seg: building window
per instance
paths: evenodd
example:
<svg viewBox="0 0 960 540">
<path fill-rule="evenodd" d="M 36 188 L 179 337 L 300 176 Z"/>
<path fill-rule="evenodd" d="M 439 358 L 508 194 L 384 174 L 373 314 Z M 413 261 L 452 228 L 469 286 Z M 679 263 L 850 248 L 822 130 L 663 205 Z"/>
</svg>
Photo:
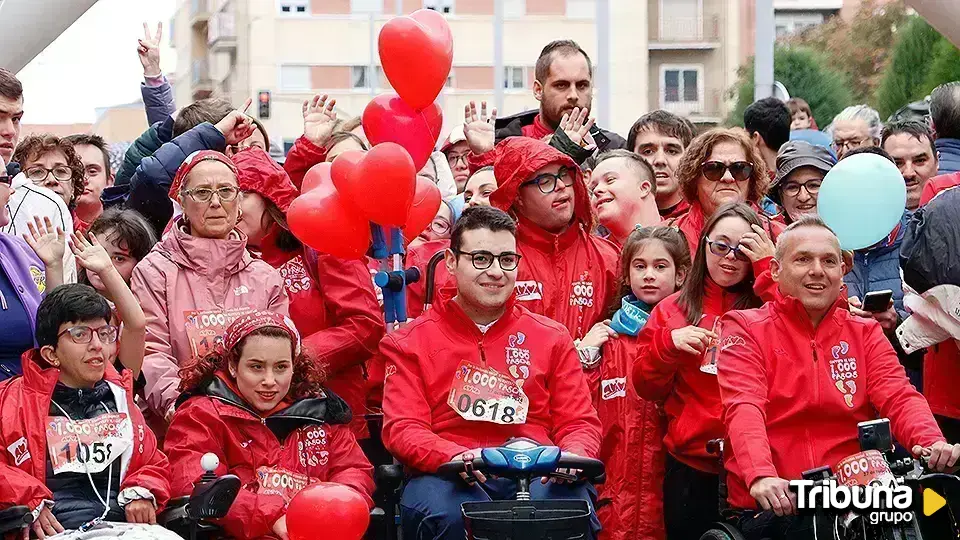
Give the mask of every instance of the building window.
<svg viewBox="0 0 960 540">
<path fill-rule="evenodd" d="M 455 0 L 423 0 L 423 7 L 427 9 L 431 9 L 446 14 L 450 14 L 454 13 L 454 8 Z"/>
<path fill-rule="evenodd" d="M 702 67 L 661 67 L 662 74 L 661 89 L 663 105 L 678 104 L 692 105 L 701 103 L 702 98 Z"/>
<path fill-rule="evenodd" d="M 504 18 L 521 18 L 525 16 L 526 12 L 526 4 L 525 0 L 504 0 L 503 3 Z"/>
<path fill-rule="evenodd" d="M 574 18 L 594 18 L 596 14 L 596 0 L 566 0 L 566 11 L 567 17 Z"/>
<path fill-rule="evenodd" d="M 280 13 L 286 15 L 305 15 L 309 13 L 309 0 L 278 0 L 278 8 Z"/>
<path fill-rule="evenodd" d="M 504 69 L 504 88 L 510 90 L 520 90 L 526 87 L 526 71 L 524 67 L 516 66 L 506 66 Z"/>
<path fill-rule="evenodd" d="M 310 66 L 300 65 L 280 65 L 280 86 L 282 91 L 289 92 L 295 92 L 308 91 L 312 89 L 311 74 Z"/>
<path fill-rule="evenodd" d="M 352 13 L 383 13 L 383 0 L 351 0 L 351 9 Z"/>
<path fill-rule="evenodd" d="M 814 12 L 783 12 L 775 14 L 775 25 L 777 37 L 781 37 L 796 33 L 800 33 L 809 28 L 820 25 L 824 22 L 824 17 L 822 13 Z"/>
<path fill-rule="evenodd" d="M 352 66 L 351 71 L 351 87 L 355 89 L 369 89 L 371 80 L 370 73 L 370 67 L 366 65 L 362 66 Z M 387 88 L 388 86 L 386 79 L 381 66 L 376 66 L 377 84 L 377 88 Z"/>
</svg>

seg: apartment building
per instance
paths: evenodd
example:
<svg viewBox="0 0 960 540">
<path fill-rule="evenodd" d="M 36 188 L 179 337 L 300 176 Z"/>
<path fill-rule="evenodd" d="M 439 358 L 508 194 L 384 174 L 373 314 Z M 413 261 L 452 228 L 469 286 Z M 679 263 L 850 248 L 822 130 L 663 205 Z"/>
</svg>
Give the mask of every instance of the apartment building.
<svg viewBox="0 0 960 540">
<path fill-rule="evenodd" d="M 666 108 L 705 124 L 719 123 L 729 108 L 723 94 L 734 82 L 740 56 L 740 0 L 181 0 L 172 22 L 171 41 L 178 54 L 178 72 L 173 76 L 178 104 L 218 94 L 230 98 L 235 104 L 269 90 L 271 98 L 270 117 L 264 120 L 274 142 L 289 146 L 301 132 L 301 103 L 314 93 L 326 93 L 337 99 L 337 108 L 343 118 L 359 115 L 371 97 L 390 90 L 376 57 L 376 37 L 381 27 L 394 15 L 428 7 L 444 13 L 454 34 L 454 62 L 448 83 L 439 99 L 444 111 L 445 132 L 462 120 L 464 105 L 471 101 L 494 101 L 494 1 L 503 1 L 503 66 L 504 101 L 500 116 L 538 107 L 531 90 L 534 77 L 534 65 L 541 48 L 554 39 L 575 39 L 591 56 L 599 70 L 609 69 L 609 89 L 595 96 L 595 110 L 605 107 L 610 129 L 625 134 L 637 116 L 656 108 Z M 598 27 L 609 41 L 609 58 L 598 59 Z M 597 23 L 597 1 L 607 1 L 610 19 Z M 608 103 L 601 103 L 600 95 L 609 95 Z"/>
</svg>

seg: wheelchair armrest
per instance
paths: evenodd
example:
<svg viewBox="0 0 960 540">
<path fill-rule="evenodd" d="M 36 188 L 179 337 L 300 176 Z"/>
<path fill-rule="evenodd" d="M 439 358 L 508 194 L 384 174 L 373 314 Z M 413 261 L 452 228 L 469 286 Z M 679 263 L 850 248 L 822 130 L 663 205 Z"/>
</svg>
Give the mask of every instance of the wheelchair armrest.
<svg viewBox="0 0 960 540">
<path fill-rule="evenodd" d="M 724 442 L 722 438 L 708 440 L 706 444 L 706 449 L 707 453 L 712 455 L 716 455 L 722 458 L 724 447 Z"/>
<path fill-rule="evenodd" d="M 7 533 L 18 531 L 28 525 L 31 521 L 31 510 L 26 506 L 13 506 L 0 511 L 0 536 Z"/>
<path fill-rule="evenodd" d="M 398 489 L 404 479 L 404 474 L 402 465 L 396 464 L 390 464 L 386 465 L 381 465 L 376 467 L 374 476 L 376 486 L 392 490 Z"/>
<path fill-rule="evenodd" d="M 188 496 L 183 496 L 170 499 L 163 511 L 157 517 L 157 523 L 162 526 L 169 528 L 168 525 L 188 519 L 186 508 L 190 500 Z"/>
</svg>

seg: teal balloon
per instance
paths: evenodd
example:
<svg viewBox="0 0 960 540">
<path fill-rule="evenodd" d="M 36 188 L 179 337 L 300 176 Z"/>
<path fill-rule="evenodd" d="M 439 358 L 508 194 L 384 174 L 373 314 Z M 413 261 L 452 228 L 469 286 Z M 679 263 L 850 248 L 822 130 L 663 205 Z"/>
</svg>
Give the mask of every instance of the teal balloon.
<svg viewBox="0 0 960 540">
<path fill-rule="evenodd" d="M 819 216 L 838 236 L 842 249 L 853 250 L 869 247 L 887 237 L 900 220 L 905 209 L 906 199 L 906 187 L 902 176 L 894 164 L 880 155 L 872 154 L 858 154 L 841 160 L 825 176 L 818 195 L 817 206 Z"/>
</svg>

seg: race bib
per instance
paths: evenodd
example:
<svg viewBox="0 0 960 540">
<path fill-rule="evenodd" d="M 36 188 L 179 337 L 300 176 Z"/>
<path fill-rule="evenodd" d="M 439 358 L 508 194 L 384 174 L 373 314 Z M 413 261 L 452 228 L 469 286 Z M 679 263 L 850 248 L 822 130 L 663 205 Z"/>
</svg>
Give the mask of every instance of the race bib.
<svg viewBox="0 0 960 540">
<path fill-rule="evenodd" d="M 454 376 L 447 404 L 463 418 L 469 421 L 488 422 L 505 425 L 524 424 L 529 408 L 528 398 L 514 379 L 500 373 L 494 368 L 478 366 L 464 359 L 459 365 Z"/>
<path fill-rule="evenodd" d="M 54 474 L 69 473 L 100 473 L 125 452 L 133 443 L 132 425 L 127 414 L 116 412 L 101 415 L 95 418 L 76 421 L 60 416 L 48 416 L 46 426 L 47 446 Z"/>
<path fill-rule="evenodd" d="M 216 351 L 222 346 L 226 329 L 236 319 L 254 311 L 251 307 L 240 307 L 226 310 L 193 310 L 184 312 L 184 321 L 185 329 L 191 348 L 192 358 L 202 358 L 211 353 Z"/>
<path fill-rule="evenodd" d="M 281 468 L 259 467 L 256 472 L 259 485 L 258 494 L 279 495 L 284 499 L 285 505 L 289 503 L 297 493 L 309 485 L 318 482 L 306 475 Z"/>
<path fill-rule="evenodd" d="M 838 483 L 847 486 L 865 486 L 878 483 L 885 484 L 894 481 L 894 477 L 882 453 L 877 450 L 868 450 L 847 457 L 839 462 L 835 468 Z"/>
</svg>

